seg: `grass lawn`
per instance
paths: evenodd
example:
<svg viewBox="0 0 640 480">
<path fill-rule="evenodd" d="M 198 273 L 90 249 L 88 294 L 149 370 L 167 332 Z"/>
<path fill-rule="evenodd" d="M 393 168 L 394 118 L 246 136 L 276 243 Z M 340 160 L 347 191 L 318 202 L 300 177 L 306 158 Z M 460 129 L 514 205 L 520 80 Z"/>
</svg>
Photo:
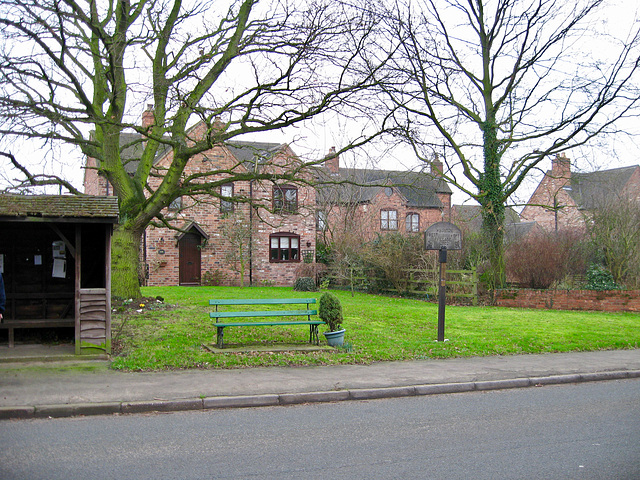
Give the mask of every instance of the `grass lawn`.
<svg viewBox="0 0 640 480">
<path fill-rule="evenodd" d="M 349 292 L 333 291 L 342 303 L 347 333 L 345 339 L 350 348 L 311 352 L 271 352 L 268 347 L 279 345 L 306 345 L 308 340 L 308 326 L 225 328 L 225 346 L 262 346 L 261 351 L 212 353 L 202 345 L 215 346 L 215 329 L 208 315 L 210 298 L 259 298 L 320 297 L 321 292 L 297 292 L 288 287 L 145 287 L 142 292 L 145 297 L 163 296 L 166 307 L 147 304 L 113 314 L 114 359 L 111 368 L 133 370 L 158 370 L 172 368 L 233 368 L 257 366 L 352 364 L 380 361 L 535 353 L 640 348 L 640 314 L 543 310 L 528 310 L 492 307 L 447 306 L 445 336 L 449 341 L 436 343 L 438 305 L 415 300 L 356 293 L 353 298 Z M 320 335 L 321 344 L 326 344 L 324 337 Z"/>
</svg>

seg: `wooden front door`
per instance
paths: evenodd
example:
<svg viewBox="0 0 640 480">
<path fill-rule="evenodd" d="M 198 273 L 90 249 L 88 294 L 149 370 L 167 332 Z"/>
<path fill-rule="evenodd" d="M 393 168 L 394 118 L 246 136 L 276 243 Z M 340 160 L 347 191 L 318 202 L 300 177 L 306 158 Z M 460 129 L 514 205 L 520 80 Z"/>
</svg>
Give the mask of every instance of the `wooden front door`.
<svg viewBox="0 0 640 480">
<path fill-rule="evenodd" d="M 180 285 L 200 285 L 201 279 L 201 252 L 200 247 L 202 238 L 199 234 L 190 232 L 182 236 L 179 242 L 179 281 Z"/>
</svg>

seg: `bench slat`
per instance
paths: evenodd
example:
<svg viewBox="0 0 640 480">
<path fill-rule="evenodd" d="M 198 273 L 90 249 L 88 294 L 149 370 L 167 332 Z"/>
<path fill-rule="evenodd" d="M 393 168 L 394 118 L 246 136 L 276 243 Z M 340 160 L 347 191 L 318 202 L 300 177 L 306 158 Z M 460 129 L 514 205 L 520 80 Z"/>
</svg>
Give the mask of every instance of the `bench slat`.
<svg viewBox="0 0 640 480">
<path fill-rule="evenodd" d="M 243 311 L 227 312 L 229 311 L 221 312 L 210 312 L 210 318 L 227 318 L 250 317 L 262 317 L 285 316 L 301 316 L 316 315 L 318 310 L 291 310 L 289 311 Z"/>
<path fill-rule="evenodd" d="M 268 326 L 291 325 L 318 325 L 325 324 L 325 322 L 320 320 L 315 321 L 292 321 L 254 322 L 225 322 L 215 323 L 214 326 L 219 327 L 242 326 Z"/>
<path fill-rule="evenodd" d="M 209 300 L 209 305 L 261 305 L 284 304 L 303 304 L 316 303 L 316 298 L 289 298 L 287 299 L 213 299 Z"/>
</svg>

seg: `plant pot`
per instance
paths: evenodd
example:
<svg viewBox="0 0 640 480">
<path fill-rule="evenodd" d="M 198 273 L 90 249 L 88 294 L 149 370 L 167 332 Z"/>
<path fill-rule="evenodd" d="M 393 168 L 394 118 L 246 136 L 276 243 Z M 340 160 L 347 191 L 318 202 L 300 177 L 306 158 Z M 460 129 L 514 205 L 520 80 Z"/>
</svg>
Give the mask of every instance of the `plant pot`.
<svg viewBox="0 0 640 480">
<path fill-rule="evenodd" d="M 338 331 L 324 332 L 323 333 L 327 340 L 328 346 L 342 346 L 344 342 L 345 328 Z"/>
</svg>

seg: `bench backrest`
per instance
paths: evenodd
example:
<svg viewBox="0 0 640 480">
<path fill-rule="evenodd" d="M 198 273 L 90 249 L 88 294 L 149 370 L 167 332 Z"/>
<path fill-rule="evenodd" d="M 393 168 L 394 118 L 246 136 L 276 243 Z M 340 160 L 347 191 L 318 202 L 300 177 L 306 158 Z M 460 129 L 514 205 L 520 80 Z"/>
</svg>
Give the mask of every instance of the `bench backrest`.
<svg viewBox="0 0 640 480">
<path fill-rule="evenodd" d="M 286 299 L 213 299 L 209 300 L 209 305 L 264 305 L 287 304 L 316 304 L 316 298 L 288 298 Z"/>
</svg>

